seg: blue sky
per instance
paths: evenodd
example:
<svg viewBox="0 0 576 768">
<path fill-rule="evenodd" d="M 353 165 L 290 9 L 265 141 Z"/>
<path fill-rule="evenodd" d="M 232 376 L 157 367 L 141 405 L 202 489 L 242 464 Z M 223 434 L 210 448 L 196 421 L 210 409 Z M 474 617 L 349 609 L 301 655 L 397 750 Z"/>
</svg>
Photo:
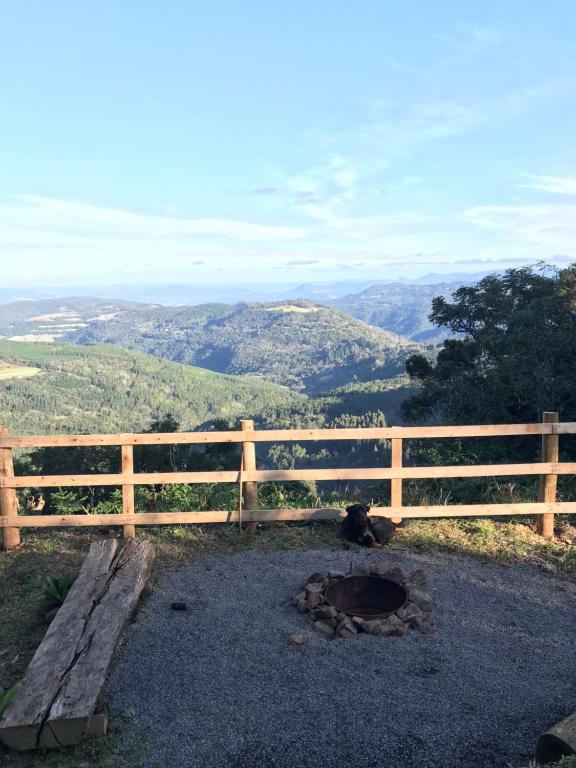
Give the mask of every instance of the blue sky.
<svg viewBox="0 0 576 768">
<path fill-rule="evenodd" d="M 290 0 L 213 0 L 207 3 L 190 0 L 1 0 L 0 5 L 0 249 L 3 283 L 152 281 L 249 282 L 383 278 L 502 267 L 545 260 L 561 264 L 576 260 L 576 7 L 572 0 L 455 2 L 448 0 Z"/>
</svg>

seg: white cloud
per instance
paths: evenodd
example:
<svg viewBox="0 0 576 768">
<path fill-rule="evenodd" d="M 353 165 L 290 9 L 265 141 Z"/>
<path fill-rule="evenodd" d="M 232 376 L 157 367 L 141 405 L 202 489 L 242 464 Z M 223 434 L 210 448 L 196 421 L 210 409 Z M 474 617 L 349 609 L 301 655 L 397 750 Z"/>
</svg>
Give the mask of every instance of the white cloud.
<svg viewBox="0 0 576 768">
<path fill-rule="evenodd" d="M 257 241 L 292 240 L 307 237 L 308 231 L 300 227 L 265 225 L 226 218 L 188 218 L 141 214 L 119 209 L 96 206 L 91 204 L 23 194 L 16 205 L 0 205 L 0 241 L 12 240 L 34 243 L 39 239 L 56 243 L 70 241 L 74 245 L 79 237 L 89 237 L 95 240 L 111 237 L 137 239 L 161 238 L 192 239 L 202 237 Z"/>
<path fill-rule="evenodd" d="M 527 183 L 519 185 L 523 188 L 533 189 L 550 193 L 564 195 L 576 195 L 576 177 L 570 176 L 550 176 L 531 174 L 522 174 L 531 181 Z"/>
<path fill-rule="evenodd" d="M 501 230 L 527 242 L 570 254 L 576 253 L 576 205 L 505 205 L 501 206 L 480 206 L 469 209 L 463 213 L 464 218 L 471 223 L 484 229 Z M 544 258 L 549 255 L 544 253 Z"/>
</svg>

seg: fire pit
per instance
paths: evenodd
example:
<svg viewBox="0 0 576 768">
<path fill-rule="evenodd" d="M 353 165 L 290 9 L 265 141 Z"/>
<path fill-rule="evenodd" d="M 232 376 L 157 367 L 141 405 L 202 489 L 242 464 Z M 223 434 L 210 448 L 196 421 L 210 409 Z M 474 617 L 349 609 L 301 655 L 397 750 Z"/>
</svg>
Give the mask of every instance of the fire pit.
<svg viewBox="0 0 576 768">
<path fill-rule="evenodd" d="M 356 616 L 366 619 L 375 619 L 386 618 L 406 604 L 408 597 L 406 589 L 400 584 L 384 577 L 372 575 L 368 576 L 349 576 L 338 580 L 329 585 L 325 591 L 325 598 L 327 603 L 339 611 L 351 616 Z"/>
<path fill-rule="evenodd" d="M 432 630 L 431 609 L 431 597 L 425 590 L 427 579 L 423 571 L 417 570 L 405 575 L 400 569 L 390 567 L 384 563 L 370 564 L 362 564 L 351 568 L 348 573 L 331 571 L 327 574 L 313 573 L 290 601 L 302 614 L 307 614 L 315 629 L 328 637 L 354 638 L 361 632 L 379 636 L 401 636 L 410 628 L 426 633 Z"/>
</svg>

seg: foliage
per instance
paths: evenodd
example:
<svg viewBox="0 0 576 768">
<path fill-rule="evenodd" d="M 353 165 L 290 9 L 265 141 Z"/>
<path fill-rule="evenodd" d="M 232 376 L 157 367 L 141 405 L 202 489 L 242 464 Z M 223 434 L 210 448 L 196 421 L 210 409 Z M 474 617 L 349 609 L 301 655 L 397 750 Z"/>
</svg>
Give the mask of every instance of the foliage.
<svg viewBox="0 0 576 768">
<path fill-rule="evenodd" d="M 49 602 L 51 606 L 62 605 L 75 579 L 71 577 L 64 577 L 56 578 L 51 576 L 47 576 L 44 588 L 44 596 Z"/>
<path fill-rule="evenodd" d="M 18 692 L 21 686 L 21 682 L 19 681 L 14 684 L 6 689 L 0 687 L 0 718 Z"/>
<path fill-rule="evenodd" d="M 185 307 L 144 306 L 119 312 L 113 317 L 89 323 L 66 337 L 78 343 L 104 342 L 142 351 L 162 358 L 204 367 L 218 372 L 265 378 L 293 389 L 315 393 L 347 383 L 355 377 L 360 380 L 390 377 L 400 372 L 408 355 L 421 349 L 416 343 L 395 334 L 365 324 L 339 311 L 301 300 L 289 304 L 283 302 L 229 305 L 220 304 Z"/>
<path fill-rule="evenodd" d="M 32 365 L 41 371 L 34 377 L 0 380 L 0 423 L 8 424 L 16 434 L 79 433 L 136 431 L 162 413 L 171 412 L 184 429 L 190 429 L 209 419 L 238 418 L 257 415 L 261 410 L 306 399 L 261 379 L 226 376 L 134 352 L 103 345 L 77 346 L 69 344 L 24 343 L 0 340 L 0 359 L 23 365 Z"/>
<path fill-rule="evenodd" d="M 573 384 L 576 373 L 576 266 L 563 270 L 526 267 L 483 278 L 477 285 L 458 288 L 451 302 L 442 297 L 433 299 L 431 319 L 437 326 L 446 328 L 460 336 L 445 341 L 434 365 L 419 355 L 407 360 L 407 372 L 422 384 L 422 389 L 404 404 L 404 414 L 414 421 L 434 419 L 447 423 L 507 423 L 540 421 L 543 410 L 559 410 L 568 422 L 576 417 L 576 391 Z"/>
<path fill-rule="evenodd" d="M 62 515 L 83 513 L 87 511 L 86 504 L 88 500 L 87 494 L 82 496 L 76 492 L 60 488 L 56 491 L 53 491 L 50 495 L 50 500 L 53 512 Z"/>
</svg>

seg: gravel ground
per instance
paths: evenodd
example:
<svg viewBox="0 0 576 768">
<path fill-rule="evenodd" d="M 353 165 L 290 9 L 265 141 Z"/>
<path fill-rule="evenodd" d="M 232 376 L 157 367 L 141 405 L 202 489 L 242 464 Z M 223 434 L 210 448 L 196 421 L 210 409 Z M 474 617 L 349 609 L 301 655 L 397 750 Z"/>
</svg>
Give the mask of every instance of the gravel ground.
<svg viewBox="0 0 576 768">
<path fill-rule="evenodd" d="M 107 697 L 112 708 L 119 753 L 141 768 L 261 768 L 407 768 L 497 767 L 526 762 L 533 753 L 536 738 L 544 729 L 576 709 L 576 585 L 527 566 L 501 567 L 447 555 L 367 551 L 353 554 L 343 551 L 251 553 L 195 561 L 165 575 L 141 607 L 118 656 L 108 683 Z M 286 602 L 311 571 L 346 568 L 351 561 L 385 561 L 404 569 L 425 568 L 433 600 L 434 633 L 425 636 L 412 631 L 403 637 L 380 638 L 363 635 L 357 640 L 326 640 L 310 629 L 303 616 Z M 292 633 L 304 630 L 307 644 L 295 648 L 287 642 Z M 171 600 L 187 600 L 191 610 L 178 613 L 170 609 Z"/>
</svg>

